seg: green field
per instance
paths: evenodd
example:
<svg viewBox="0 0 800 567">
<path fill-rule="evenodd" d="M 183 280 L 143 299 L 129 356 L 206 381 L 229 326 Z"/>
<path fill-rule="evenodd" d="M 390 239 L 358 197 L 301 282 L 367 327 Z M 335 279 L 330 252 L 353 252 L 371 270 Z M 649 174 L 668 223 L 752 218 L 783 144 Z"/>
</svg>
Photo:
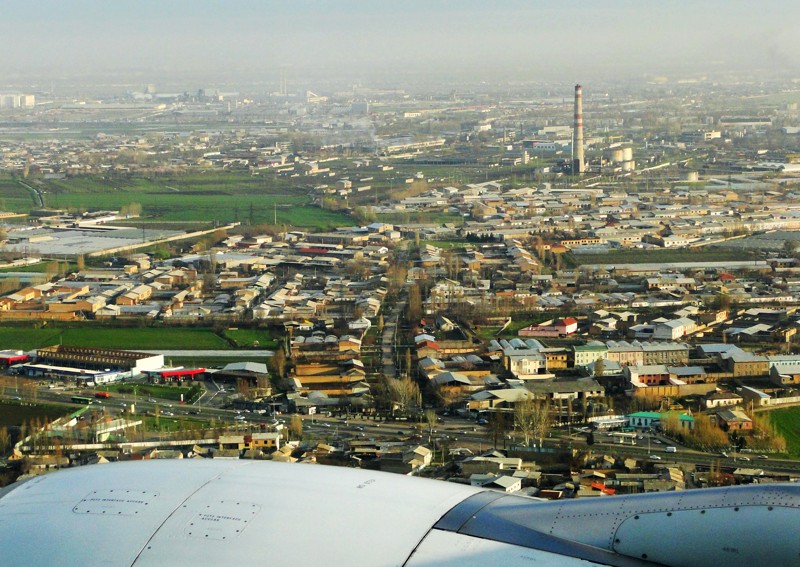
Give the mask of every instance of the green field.
<svg viewBox="0 0 800 567">
<path fill-rule="evenodd" d="M 224 336 L 235 343 L 238 348 L 246 348 L 275 349 L 278 343 L 273 333 L 269 331 L 260 329 L 228 329 L 224 331 Z"/>
<path fill-rule="evenodd" d="M 37 419 L 42 420 L 53 420 L 73 412 L 74 408 L 63 407 L 51 405 L 39 404 L 22 404 L 16 401 L 12 401 L 0 400 L 0 427 L 18 426 L 31 420 Z"/>
<path fill-rule="evenodd" d="M 200 420 L 182 417 L 177 418 L 162 416 L 157 418 L 152 416 L 142 417 L 146 431 L 151 431 L 173 432 L 195 430 L 195 431 L 206 430 L 210 428 L 210 423 L 205 420 Z"/>
<path fill-rule="evenodd" d="M 800 455 L 800 407 L 789 407 L 791 408 L 779 409 L 770 411 L 769 415 L 772 423 L 781 435 L 785 438 L 787 445 L 787 450 L 790 455 L 796 456 Z"/>
<path fill-rule="evenodd" d="M 163 222 L 241 222 L 247 224 L 273 224 L 322 229 L 352 224 L 352 218 L 345 214 L 320 209 L 312 204 L 306 189 L 293 186 L 289 181 L 273 176 L 252 176 L 248 174 L 209 171 L 182 175 L 147 178 L 105 178 L 97 175 L 53 180 L 43 180 L 39 186 L 44 190 L 45 206 L 72 210 L 99 209 L 117 210 L 134 202 L 142 205 L 142 215 L 148 220 Z M 27 212 L 35 205 L 30 193 L 15 180 L 4 178 L 0 183 L 0 202 L 9 210 Z"/>
<path fill-rule="evenodd" d="M 39 262 L 39 263 L 22 266 L 18 266 L 0 269 L 0 273 L 17 273 L 40 273 L 44 274 L 55 269 L 55 273 L 62 268 L 66 268 L 66 272 L 72 272 L 77 270 L 77 264 L 73 263 L 67 263 L 61 262 L 58 266 L 54 266 L 53 262 Z"/>
<path fill-rule="evenodd" d="M 713 247 L 701 248 L 667 250 L 653 249 L 633 249 L 615 250 L 601 254 L 572 254 L 577 265 L 594 264 L 624 264 L 647 263 L 666 263 L 716 261 L 741 261 L 762 259 L 761 255 L 752 251 L 734 250 L 727 250 Z"/>
<path fill-rule="evenodd" d="M 470 244 L 462 241 L 436 240 L 422 240 L 419 245 L 430 245 L 438 248 L 445 249 L 463 248 L 465 245 Z"/>
<path fill-rule="evenodd" d="M 36 201 L 31 191 L 27 189 L 17 181 L 7 176 L 2 176 L 0 179 L 0 211 L 20 212 L 26 213 L 32 209 L 38 207 L 38 201 Z"/>
<path fill-rule="evenodd" d="M 0 326 L 0 348 L 5 349 L 32 350 L 40 347 L 61 344 L 73 346 L 123 349 L 129 350 L 145 349 L 230 349 L 231 345 L 208 328 L 167 328 L 163 327 L 121 328 L 94 326 L 68 327 L 46 326 L 40 328 L 30 327 Z"/>
<path fill-rule="evenodd" d="M 485 340 L 489 340 L 497 338 L 497 334 L 501 328 L 500 326 L 481 326 L 480 329 L 476 329 L 475 334 L 478 337 Z"/>
</svg>

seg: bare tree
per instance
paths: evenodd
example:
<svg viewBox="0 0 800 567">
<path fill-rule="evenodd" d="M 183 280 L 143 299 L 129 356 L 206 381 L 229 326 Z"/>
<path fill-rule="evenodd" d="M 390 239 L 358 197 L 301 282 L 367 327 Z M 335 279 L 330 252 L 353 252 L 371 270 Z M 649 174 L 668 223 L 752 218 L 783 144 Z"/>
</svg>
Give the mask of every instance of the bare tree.
<svg viewBox="0 0 800 567">
<path fill-rule="evenodd" d="M 297 439 L 301 439 L 303 434 L 303 423 L 302 418 L 298 415 L 292 415 L 288 428 L 289 434 Z"/>
<path fill-rule="evenodd" d="M 409 377 L 405 377 L 401 379 L 389 379 L 387 382 L 387 391 L 389 399 L 393 404 L 399 406 L 405 412 L 409 412 L 412 408 L 421 406 L 421 394 L 418 385 Z"/>
<path fill-rule="evenodd" d="M 270 360 L 270 366 L 273 372 L 276 376 L 276 381 L 280 381 L 285 375 L 287 361 L 285 352 L 282 344 L 279 344 Z"/>
<path fill-rule="evenodd" d="M 3 426 L 4 427 L 0 427 L 0 454 L 4 454 L 10 447 L 11 439 L 9 431 L 7 427 Z"/>
<path fill-rule="evenodd" d="M 498 444 L 498 439 L 503 438 L 505 447 L 505 436 L 507 435 L 508 425 L 507 417 L 510 415 L 502 412 L 494 411 L 489 413 L 488 425 L 490 433 L 492 437 L 493 445 L 496 448 Z"/>
<path fill-rule="evenodd" d="M 411 324 L 415 324 L 419 322 L 423 315 L 421 290 L 418 284 L 414 284 L 409 290 L 407 312 L 407 319 Z"/>
<path fill-rule="evenodd" d="M 605 360 L 602 358 L 597 358 L 594 363 L 594 376 L 599 377 L 603 377 L 605 370 Z"/>
<path fill-rule="evenodd" d="M 549 430 L 552 424 L 552 413 L 546 401 L 541 400 L 537 400 L 531 395 L 525 399 L 517 402 L 515 406 L 515 425 L 523 435 L 525 444 L 530 446 L 534 440 L 538 440 L 540 447 L 545 436 Z"/>
<path fill-rule="evenodd" d="M 437 422 L 437 416 L 435 411 L 431 409 L 425 410 L 425 421 L 428 428 L 428 437 L 429 435 L 428 443 L 431 444 L 432 442 L 432 437 L 434 428 Z"/>
</svg>

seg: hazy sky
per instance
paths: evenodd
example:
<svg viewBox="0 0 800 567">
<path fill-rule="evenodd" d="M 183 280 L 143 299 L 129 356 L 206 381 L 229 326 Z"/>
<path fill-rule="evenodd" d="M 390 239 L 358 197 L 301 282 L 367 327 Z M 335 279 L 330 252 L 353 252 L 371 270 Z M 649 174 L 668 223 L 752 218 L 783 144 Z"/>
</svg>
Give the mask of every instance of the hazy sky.
<svg viewBox="0 0 800 567">
<path fill-rule="evenodd" d="M 118 75 L 132 68 L 144 73 L 213 77 L 220 75 L 262 75 L 274 78 L 280 65 L 286 63 L 297 76 L 322 71 L 363 78 L 378 70 L 442 74 L 495 71 L 525 80 L 547 77 L 573 81 L 589 74 L 612 77 L 722 66 L 767 67 L 800 77 L 800 35 L 795 31 L 800 14 L 799 0 L 518 0 L 299 1 L 247 0 L 7 0 L 0 12 L 0 76 L 107 74 Z"/>
</svg>

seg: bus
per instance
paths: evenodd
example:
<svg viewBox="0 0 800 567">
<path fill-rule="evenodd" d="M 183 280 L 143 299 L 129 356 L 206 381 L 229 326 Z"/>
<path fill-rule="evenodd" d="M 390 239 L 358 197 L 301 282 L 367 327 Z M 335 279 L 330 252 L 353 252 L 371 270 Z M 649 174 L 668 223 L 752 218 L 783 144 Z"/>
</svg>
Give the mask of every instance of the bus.
<svg viewBox="0 0 800 567">
<path fill-rule="evenodd" d="M 71 400 L 73 403 L 80 404 L 85 404 L 87 405 L 92 403 L 92 399 L 88 397 L 82 396 L 72 396 Z"/>
</svg>

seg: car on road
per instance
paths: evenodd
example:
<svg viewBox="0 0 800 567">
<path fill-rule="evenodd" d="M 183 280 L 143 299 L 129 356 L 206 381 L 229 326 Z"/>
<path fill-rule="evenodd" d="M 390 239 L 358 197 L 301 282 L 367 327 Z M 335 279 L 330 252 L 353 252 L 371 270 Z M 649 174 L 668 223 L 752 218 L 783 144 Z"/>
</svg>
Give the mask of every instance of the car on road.
<svg viewBox="0 0 800 567">
<path fill-rule="evenodd" d="M 724 458 L 728 458 L 729 456 L 726 452 L 722 451 L 720 454 L 720 456 Z"/>
<path fill-rule="evenodd" d="M 750 458 L 746 456 L 740 456 L 739 459 L 741 461 L 749 462 L 750 460 Z"/>
<path fill-rule="evenodd" d="M 322 427 L 330 428 L 331 426 L 330 424 L 326 423 L 320 423 L 318 424 Z"/>
<path fill-rule="evenodd" d="M 662 460 L 662 457 L 658 455 L 651 455 L 650 454 L 649 459 L 654 460 Z"/>
<path fill-rule="evenodd" d="M 768 459 L 768 456 L 764 454 L 762 454 L 757 456 L 759 457 L 757 458 L 762 459 Z"/>
<path fill-rule="evenodd" d="M 658 439 L 652 439 L 652 443 L 656 444 L 660 444 L 663 442 Z"/>
<path fill-rule="evenodd" d="M 238 415 L 234 417 L 234 420 L 239 421 L 245 421 L 246 419 L 245 417 L 241 415 Z"/>
<path fill-rule="evenodd" d="M 161 415 L 166 416 L 174 416 L 174 413 L 169 411 L 165 411 L 161 413 Z"/>
<path fill-rule="evenodd" d="M 364 427 L 362 426 L 356 426 L 354 429 L 358 431 L 364 431 Z"/>
</svg>

